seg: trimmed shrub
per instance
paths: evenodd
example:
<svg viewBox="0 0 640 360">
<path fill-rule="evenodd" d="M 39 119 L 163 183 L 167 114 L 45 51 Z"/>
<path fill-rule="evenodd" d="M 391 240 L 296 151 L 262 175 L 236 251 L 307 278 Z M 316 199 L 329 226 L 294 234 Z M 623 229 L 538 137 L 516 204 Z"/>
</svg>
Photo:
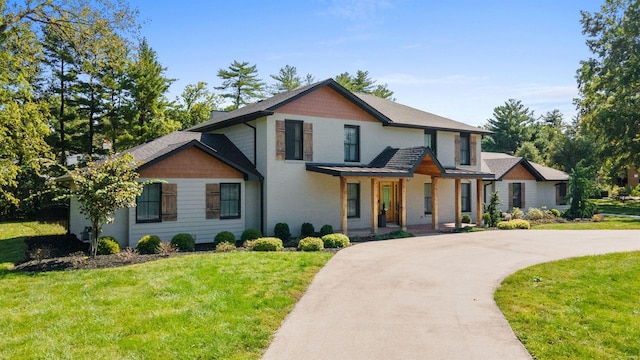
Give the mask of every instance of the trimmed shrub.
<svg viewBox="0 0 640 360">
<path fill-rule="evenodd" d="M 551 209 L 550 212 L 554 217 L 560 217 L 561 215 L 560 211 L 559 210 L 554 208 L 555 209 Z"/>
<path fill-rule="evenodd" d="M 171 240 L 171 245 L 175 246 L 179 251 L 194 251 L 195 247 L 195 241 L 192 235 L 187 233 L 181 233 L 175 235 Z"/>
<path fill-rule="evenodd" d="M 273 237 L 264 237 L 255 240 L 253 248 L 254 251 L 279 251 L 283 250 L 283 243 L 281 239 Z"/>
<path fill-rule="evenodd" d="M 497 228 L 503 230 L 524 229 L 530 229 L 530 224 L 527 220 L 519 219 L 513 219 L 515 220 L 506 221 L 502 221 L 497 224 Z"/>
<path fill-rule="evenodd" d="M 274 236 L 279 239 L 283 242 L 287 242 L 290 240 L 291 236 L 290 230 L 288 224 L 286 223 L 277 223 L 274 228 Z"/>
<path fill-rule="evenodd" d="M 120 252 L 120 248 L 118 243 L 114 237 L 108 236 L 103 236 L 98 239 L 97 252 L 98 255 L 106 255 L 115 254 Z"/>
<path fill-rule="evenodd" d="M 156 235 L 144 235 L 138 242 L 136 248 L 140 254 L 152 254 L 157 253 L 158 248 L 161 242 L 160 238 Z"/>
<path fill-rule="evenodd" d="M 320 231 L 320 235 L 323 236 L 334 233 L 332 226 L 328 224 L 326 224 L 322 226 Z"/>
<path fill-rule="evenodd" d="M 324 243 L 322 239 L 317 237 L 305 237 L 299 241 L 297 249 L 300 251 L 319 251 L 324 249 Z"/>
<path fill-rule="evenodd" d="M 262 237 L 262 234 L 260 230 L 256 228 L 251 228 L 244 230 L 242 234 L 241 235 L 241 242 L 244 243 L 249 240 L 254 240 Z"/>
<path fill-rule="evenodd" d="M 303 223 L 301 227 L 301 236 L 302 238 L 311 237 L 314 235 L 315 231 L 315 230 L 314 226 L 310 223 Z"/>
<path fill-rule="evenodd" d="M 236 242 L 235 236 L 234 234 L 228 231 L 222 231 L 215 236 L 214 241 L 214 245 L 216 246 L 222 242 L 226 242 L 235 245 L 235 240 Z"/>
<path fill-rule="evenodd" d="M 491 215 L 488 213 L 483 213 L 482 218 L 485 227 L 489 227 L 491 223 Z"/>
<path fill-rule="evenodd" d="M 325 248 L 341 248 L 346 247 L 350 245 L 350 240 L 348 236 L 343 234 L 337 233 L 332 233 L 334 234 L 329 234 L 322 236 L 323 243 Z"/>
<path fill-rule="evenodd" d="M 215 252 L 232 252 L 237 250 L 235 245 L 228 242 L 222 242 L 218 244 L 217 244 L 215 248 Z"/>
<path fill-rule="evenodd" d="M 540 210 L 542 209 L 534 208 L 529 208 L 527 212 L 527 218 L 530 220 L 540 220 L 544 218 L 545 216 L 544 211 Z"/>
<path fill-rule="evenodd" d="M 523 219 L 524 217 L 524 213 L 520 208 L 516 207 L 515 206 L 512 210 L 512 219 Z"/>
<path fill-rule="evenodd" d="M 467 224 L 471 223 L 471 216 L 467 214 L 463 214 L 465 215 L 462 215 L 461 220 L 462 223 L 466 223 Z"/>
</svg>

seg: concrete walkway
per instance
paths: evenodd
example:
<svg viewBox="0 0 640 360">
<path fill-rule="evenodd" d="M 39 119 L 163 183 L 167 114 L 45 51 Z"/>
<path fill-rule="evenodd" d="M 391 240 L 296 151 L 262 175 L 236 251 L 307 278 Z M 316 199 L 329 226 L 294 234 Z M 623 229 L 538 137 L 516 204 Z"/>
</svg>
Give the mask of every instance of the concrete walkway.
<svg viewBox="0 0 640 360">
<path fill-rule="evenodd" d="M 317 275 L 308 290 L 282 325 L 263 359 L 480 359 L 530 359 L 529 355 L 517 339 L 493 300 L 493 294 L 503 278 L 519 269 L 535 264 L 568 257 L 634 250 L 640 250 L 640 231 L 573 231 L 517 230 L 439 235 L 358 244 L 337 253 Z"/>
</svg>

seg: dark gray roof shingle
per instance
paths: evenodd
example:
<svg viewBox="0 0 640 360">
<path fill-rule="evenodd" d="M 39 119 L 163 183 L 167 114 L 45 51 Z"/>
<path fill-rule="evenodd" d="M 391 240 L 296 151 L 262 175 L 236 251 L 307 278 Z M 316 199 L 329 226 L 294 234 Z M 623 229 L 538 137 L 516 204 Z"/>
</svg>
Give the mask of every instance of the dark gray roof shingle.
<svg viewBox="0 0 640 360">
<path fill-rule="evenodd" d="M 482 172 L 490 172 L 495 174 L 495 180 L 500 180 L 510 171 L 519 164 L 521 164 L 535 176 L 537 180 L 552 181 L 566 181 L 570 178 L 568 174 L 559 170 L 544 166 L 527 160 L 521 157 L 515 157 L 504 153 L 482 152 Z"/>
</svg>

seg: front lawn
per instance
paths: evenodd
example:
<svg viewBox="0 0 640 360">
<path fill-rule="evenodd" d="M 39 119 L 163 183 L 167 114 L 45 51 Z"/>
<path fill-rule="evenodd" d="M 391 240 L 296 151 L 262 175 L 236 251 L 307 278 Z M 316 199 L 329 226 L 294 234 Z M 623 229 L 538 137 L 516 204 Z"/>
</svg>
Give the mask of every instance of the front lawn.
<svg viewBox="0 0 640 360">
<path fill-rule="evenodd" d="M 258 359 L 266 349 L 273 335 L 320 268 L 330 259 L 331 253 L 282 252 L 278 253 L 234 252 L 184 255 L 142 264 L 110 269 L 51 272 L 31 274 L 7 271 L 0 272 L 0 359 L 52 358 L 95 359 Z"/>
<path fill-rule="evenodd" d="M 11 266 L 25 259 L 26 246 L 24 242 L 24 237 L 29 236 L 54 235 L 63 234 L 67 231 L 61 225 L 44 224 L 33 221 L 34 222 L 20 222 L 0 223 L 0 270 Z"/>
<path fill-rule="evenodd" d="M 535 225 L 531 228 L 537 230 L 541 229 L 548 230 L 623 230 L 630 229 L 628 230 L 640 229 L 640 219 L 617 217 L 604 217 L 604 221 L 600 222 L 586 221 L 575 222 L 553 223 Z"/>
<path fill-rule="evenodd" d="M 495 294 L 495 299 L 519 339 L 535 359 L 636 359 L 640 357 L 640 279 L 640 251 L 570 259 L 535 266 L 519 271 L 505 279 Z"/>
<path fill-rule="evenodd" d="M 598 210 L 600 213 L 613 214 L 617 214 L 636 215 L 640 216 L 640 200 L 627 200 L 623 202 L 619 200 L 607 199 L 598 199 L 593 201 L 598 205 Z"/>
</svg>

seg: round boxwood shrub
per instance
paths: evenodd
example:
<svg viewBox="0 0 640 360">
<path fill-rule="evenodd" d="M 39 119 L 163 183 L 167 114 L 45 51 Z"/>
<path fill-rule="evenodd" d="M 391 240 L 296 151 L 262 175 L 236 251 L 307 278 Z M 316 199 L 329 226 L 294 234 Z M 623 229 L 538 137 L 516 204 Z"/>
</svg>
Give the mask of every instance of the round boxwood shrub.
<svg viewBox="0 0 640 360">
<path fill-rule="evenodd" d="M 311 237 L 314 235 L 315 231 L 314 226 L 310 223 L 303 223 L 301 227 L 301 237 L 303 238 L 307 237 Z"/>
<path fill-rule="evenodd" d="M 180 251 L 194 251 L 195 247 L 195 241 L 192 235 L 187 233 L 179 233 L 174 236 L 171 240 L 170 244 L 174 246 Z"/>
<path fill-rule="evenodd" d="M 461 220 L 462 223 L 466 223 L 467 224 L 471 223 L 471 216 L 467 214 L 463 214 L 465 215 L 462 215 Z"/>
<path fill-rule="evenodd" d="M 215 236 L 214 241 L 214 245 L 218 246 L 217 245 L 223 242 L 226 242 L 232 244 L 236 245 L 235 244 L 236 239 L 234 234 L 228 231 L 222 231 Z"/>
<path fill-rule="evenodd" d="M 561 215 L 560 211 L 557 209 L 554 208 L 550 210 L 551 214 L 555 217 L 560 217 Z"/>
<path fill-rule="evenodd" d="M 322 239 L 317 237 L 305 237 L 299 241 L 297 249 L 300 251 L 319 251 L 324 249 L 324 243 Z"/>
<path fill-rule="evenodd" d="M 262 237 L 262 234 L 260 230 L 256 228 L 249 228 L 244 231 L 241 235 L 241 239 L 242 243 L 249 240 L 254 240 Z"/>
<path fill-rule="evenodd" d="M 288 224 L 286 223 L 277 223 L 274 228 L 274 236 L 280 239 L 284 242 L 288 242 L 290 240 L 291 236 L 290 230 Z"/>
<path fill-rule="evenodd" d="M 283 250 L 283 243 L 281 239 L 273 237 L 264 237 L 255 240 L 253 248 L 254 251 L 279 251 Z"/>
<path fill-rule="evenodd" d="M 106 255 L 115 254 L 120 252 L 120 248 L 118 243 L 114 237 L 108 236 L 104 236 L 99 238 L 97 248 L 97 255 Z"/>
<path fill-rule="evenodd" d="M 337 233 L 329 234 L 323 236 L 322 238 L 325 248 L 339 248 L 346 247 L 350 245 L 350 241 L 348 236 L 343 234 Z"/>
<path fill-rule="evenodd" d="M 322 226 L 320 231 L 320 235 L 323 236 L 330 234 L 333 234 L 333 229 L 331 225 L 326 224 Z"/>
<path fill-rule="evenodd" d="M 156 253 L 161 242 L 160 238 L 156 235 L 144 235 L 138 242 L 136 248 L 140 254 L 152 254 Z"/>
</svg>

